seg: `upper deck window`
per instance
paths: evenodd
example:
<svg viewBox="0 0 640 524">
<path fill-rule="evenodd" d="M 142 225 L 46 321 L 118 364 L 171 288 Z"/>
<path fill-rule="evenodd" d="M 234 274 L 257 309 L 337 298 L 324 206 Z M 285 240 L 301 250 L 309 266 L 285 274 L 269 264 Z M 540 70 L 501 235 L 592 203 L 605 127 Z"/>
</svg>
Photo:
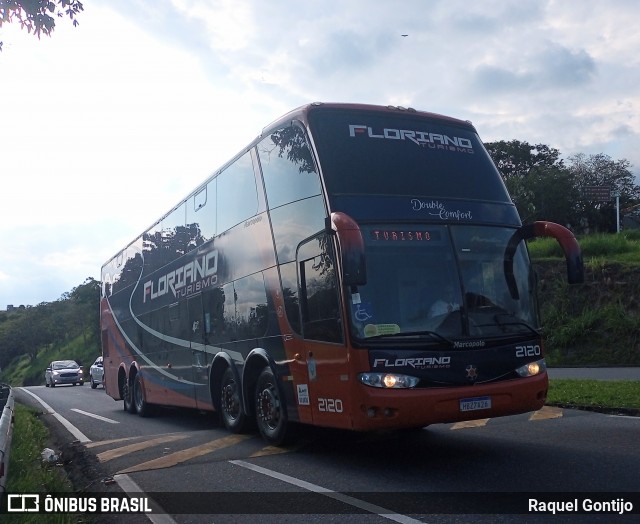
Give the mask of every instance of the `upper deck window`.
<svg viewBox="0 0 640 524">
<path fill-rule="evenodd" d="M 258 144 L 258 152 L 263 173 L 269 207 L 273 209 L 282 205 L 320 194 L 321 188 L 319 179 L 311 153 L 304 132 L 298 126 L 288 126 L 270 133 L 264 140 Z"/>
<path fill-rule="evenodd" d="M 390 114 L 361 111 L 316 111 L 310 115 L 310 123 L 329 196 L 333 194 L 350 194 L 424 196 L 441 198 L 506 202 L 510 200 L 499 173 L 472 127 L 410 114 Z"/>
<path fill-rule="evenodd" d="M 217 235 L 256 214 L 258 207 L 257 193 L 252 161 L 250 153 L 246 153 L 223 171 L 216 177 L 217 187 Z"/>
</svg>

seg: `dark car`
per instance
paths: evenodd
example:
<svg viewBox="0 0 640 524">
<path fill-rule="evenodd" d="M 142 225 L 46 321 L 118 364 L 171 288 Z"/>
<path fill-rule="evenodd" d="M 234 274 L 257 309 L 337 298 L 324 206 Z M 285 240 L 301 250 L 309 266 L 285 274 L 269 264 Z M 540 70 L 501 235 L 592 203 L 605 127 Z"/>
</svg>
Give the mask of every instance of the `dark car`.
<svg viewBox="0 0 640 524">
<path fill-rule="evenodd" d="M 103 356 L 98 356 L 90 368 L 90 384 L 92 389 L 96 389 L 99 384 L 103 384 L 104 373 L 103 362 Z"/>
<path fill-rule="evenodd" d="M 51 361 L 45 372 L 45 385 L 48 386 L 54 387 L 61 384 L 84 385 L 83 369 L 74 361 L 70 360 Z"/>
</svg>

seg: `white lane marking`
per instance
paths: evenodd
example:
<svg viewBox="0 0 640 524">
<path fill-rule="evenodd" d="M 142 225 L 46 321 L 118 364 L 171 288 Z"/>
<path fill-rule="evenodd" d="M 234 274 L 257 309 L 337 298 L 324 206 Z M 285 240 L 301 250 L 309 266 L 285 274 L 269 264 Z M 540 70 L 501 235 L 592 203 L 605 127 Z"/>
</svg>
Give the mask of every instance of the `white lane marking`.
<svg viewBox="0 0 640 524">
<path fill-rule="evenodd" d="M 148 496 L 137 483 L 132 478 L 125 474 L 116 474 L 113 478 L 124 492 L 130 495 L 137 494 Z M 169 514 L 163 513 L 159 513 L 163 509 L 154 502 L 156 501 L 150 500 L 152 506 L 151 508 L 154 512 L 158 510 L 158 513 L 145 513 L 145 516 L 154 524 L 178 524 Z"/>
<path fill-rule="evenodd" d="M 326 488 L 259 466 L 240 460 L 231 460 L 230 463 L 276 479 L 312 492 L 320 494 L 342 502 L 387 519 L 403 524 L 423 524 L 423 521 L 417 520 L 410 517 L 392 512 L 384 508 Z"/>
<path fill-rule="evenodd" d="M 77 413 L 85 415 L 102 421 L 113 424 L 119 424 L 119 422 L 99 415 L 88 412 L 75 408 L 71 408 L 71 411 L 77 412 Z"/>
<path fill-rule="evenodd" d="M 20 390 L 25 392 L 30 395 L 38 401 L 45 409 L 48 413 L 52 415 L 80 442 L 83 443 L 91 442 L 91 440 L 85 435 L 76 427 L 70 422 L 58 413 L 54 411 L 52 407 L 48 405 L 45 401 L 27 389 L 21 387 Z"/>
</svg>

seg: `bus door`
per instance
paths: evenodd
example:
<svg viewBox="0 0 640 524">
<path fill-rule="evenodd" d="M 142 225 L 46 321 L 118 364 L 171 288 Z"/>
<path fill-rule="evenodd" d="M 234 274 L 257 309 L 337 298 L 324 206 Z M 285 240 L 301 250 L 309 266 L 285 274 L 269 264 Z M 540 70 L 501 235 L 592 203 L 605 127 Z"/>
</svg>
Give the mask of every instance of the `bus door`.
<svg viewBox="0 0 640 524">
<path fill-rule="evenodd" d="M 191 345 L 190 351 L 191 355 L 191 372 L 189 377 L 194 384 L 196 405 L 199 409 L 205 406 L 211 407 L 211 398 L 208 384 L 209 368 L 211 361 L 210 355 L 206 353 L 205 349 L 207 341 L 206 334 L 210 332 L 210 327 L 207 326 L 207 320 L 203 314 L 202 294 L 199 294 L 188 299 L 189 331 L 189 338 Z"/>
<path fill-rule="evenodd" d="M 314 424 L 336 427 L 350 428 L 350 412 L 348 363 L 341 315 L 333 241 L 332 236 L 322 233 L 301 244 L 297 253 L 297 262 L 299 285 L 299 295 L 304 349 L 301 358 L 306 364 L 309 398 L 312 411 Z"/>
</svg>

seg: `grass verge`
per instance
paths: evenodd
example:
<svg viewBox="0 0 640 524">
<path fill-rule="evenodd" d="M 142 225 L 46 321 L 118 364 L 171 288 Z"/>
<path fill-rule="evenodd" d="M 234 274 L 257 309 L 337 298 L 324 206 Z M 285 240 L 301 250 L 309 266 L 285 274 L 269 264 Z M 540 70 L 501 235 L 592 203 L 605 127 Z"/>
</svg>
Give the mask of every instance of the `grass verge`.
<svg viewBox="0 0 640 524">
<path fill-rule="evenodd" d="M 624 262 L 622 261 L 637 262 L 640 251 L 640 234 L 636 229 L 615 234 L 605 234 L 605 233 L 581 236 L 579 241 L 583 255 L 586 260 L 592 257 L 604 257 L 610 262 L 615 261 Z M 562 249 L 554 238 L 544 237 L 529 241 L 528 245 L 530 253 L 533 258 L 563 258 Z"/>
<path fill-rule="evenodd" d="M 553 405 L 609 412 L 616 411 L 640 415 L 640 381 L 619 380 L 611 381 L 564 379 L 552 379 L 550 382 L 547 403 Z"/>
<path fill-rule="evenodd" d="M 65 478 L 63 473 L 54 465 L 43 464 L 41 454 L 42 450 L 46 448 L 49 435 L 48 431 L 43 422 L 38 419 L 38 411 L 23 405 L 16 403 L 14 428 L 11 446 L 7 486 L 7 493 L 54 493 L 71 492 L 72 488 Z M 55 514 L 48 515 L 20 514 L 3 514 L 2 523 L 38 524 L 42 523 L 69 524 L 77 522 L 77 518 L 69 515 Z"/>
</svg>

